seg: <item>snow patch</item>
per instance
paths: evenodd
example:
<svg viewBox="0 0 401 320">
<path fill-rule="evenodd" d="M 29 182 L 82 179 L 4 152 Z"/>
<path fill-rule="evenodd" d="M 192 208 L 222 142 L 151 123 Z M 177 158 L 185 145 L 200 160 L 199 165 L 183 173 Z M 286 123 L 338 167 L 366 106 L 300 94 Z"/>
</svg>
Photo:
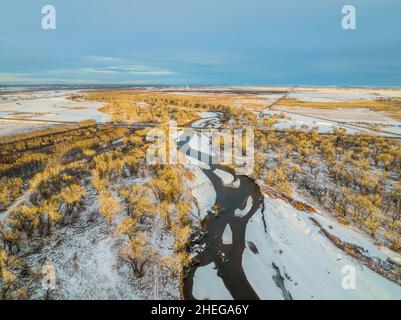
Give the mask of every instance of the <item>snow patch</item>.
<svg viewBox="0 0 401 320">
<path fill-rule="evenodd" d="M 221 299 L 228 300 L 233 300 L 232 296 L 226 288 L 223 281 L 217 274 L 214 263 L 212 263 L 205 266 L 199 267 L 196 269 L 195 274 L 193 280 L 193 295 L 196 299 L 201 300 L 217 300 Z"/>
<path fill-rule="evenodd" d="M 233 238 L 232 232 L 231 228 L 229 224 L 227 224 L 222 236 L 222 243 L 226 245 L 228 245 L 232 244 Z"/>
<path fill-rule="evenodd" d="M 190 187 L 192 190 L 192 194 L 196 199 L 198 203 L 200 214 L 200 218 L 203 220 L 207 215 L 207 213 L 215 203 L 216 199 L 216 192 L 213 185 L 207 177 L 198 166 L 193 166 L 192 172 L 195 177 L 193 182 L 190 182 Z"/>
<path fill-rule="evenodd" d="M 367 268 L 335 246 L 321 233 L 319 228 L 310 220 L 308 213 L 297 210 L 287 203 L 281 200 L 269 198 L 265 198 L 265 219 L 269 231 L 265 234 L 262 216 L 259 211 L 252 217 L 248 223 L 246 231 L 246 240 L 254 243 L 258 251 L 258 255 L 245 250 L 243 257 L 243 263 L 244 271 L 248 279 L 261 299 L 270 299 L 278 294 L 283 295 L 277 286 L 271 287 L 271 279 L 273 274 L 272 262 L 276 265 L 284 279 L 284 285 L 294 299 L 401 299 L 401 290 L 399 286 Z M 356 274 L 356 290 L 345 290 L 342 286 L 342 280 L 345 275 L 342 271 L 345 266 L 351 266 L 355 268 Z M 347 240 L 352 238 L 356 241 L 361 241 L 352 231 L 342 230 L 338 232 L 333 224 L 330 232 L 341 234 L 341 238 Z M 265 283 L 262 287 L 260 279 L 264 279 Z"/>
<path fill-rule="evenodd" d="M 251 196 L 249 196 L 247 200 L 247 202 L 245 208 L 241 210 L 240 208 L 236 209 L 234 213 L 236 217 L 242 217 L 246 215 L 251 209 L 253 205 L 253 200 Z"/>
<path fill-rule="evenodd" d="M 196 150 L 209 155 L 213 155 L 212 149 L 212 145 L 210 141 L 210 137 L 208 135 L 204 134 L 200 135 L 198 134 L 194 134 L 190 140 L 188 144 L 193 150 Z"/>
<path fill-rule="evenodd" d="M 215 169 L 213 172 L 221 179 L 224 185 L 228 185 L 232 184 L 234 180 L 234 176 L 231 174 L 225 171 L 219 169 Z"/>
</svg>

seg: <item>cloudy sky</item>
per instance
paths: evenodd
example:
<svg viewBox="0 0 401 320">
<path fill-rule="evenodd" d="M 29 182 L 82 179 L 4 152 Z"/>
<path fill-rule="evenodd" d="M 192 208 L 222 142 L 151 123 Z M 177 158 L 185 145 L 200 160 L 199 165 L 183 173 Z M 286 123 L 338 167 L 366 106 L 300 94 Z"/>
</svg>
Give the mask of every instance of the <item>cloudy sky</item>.
<svg viewBox="0 0 401 320">
<path fill-rule="evenodd" d="M 280 85 L 295 84 L 318 85 L 371 85 L 380 86 L 401 85 L 401 0 L 165 0 L 0 0 L 0 83 L 75 83 L 108 84 L 231 84 Z M 355 5 L 357 16 L 357 30 L 345 30 L 341 28 L 342 7 L 348 4 Z M 57 30 L 43 30 L 41 26 L 42 15 L 41 10 L 46 3 L 56 7 Z"/>
</svg>

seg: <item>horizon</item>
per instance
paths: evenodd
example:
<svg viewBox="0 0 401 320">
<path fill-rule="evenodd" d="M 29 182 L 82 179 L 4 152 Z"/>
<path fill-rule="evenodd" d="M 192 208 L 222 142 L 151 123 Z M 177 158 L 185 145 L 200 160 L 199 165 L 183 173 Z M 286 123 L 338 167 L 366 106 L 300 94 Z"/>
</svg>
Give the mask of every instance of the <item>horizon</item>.
<svg viewBox="0 0 401 320">
<path fill-rule="evenodd" d="M 188 87 L 188 89 L 207 88 L 226 88 L 233 87 L 256 88 L 260 87 L 267 88 L 287 88 L 291 87 L 298 88 L 316 88 L 361 89 L 401 89 L 401 85 L 389 85 L 385 86 L 375 85 L 325 85 L 289 84 L 285 85 L 267 84 L 194 84 L 165 84 L 161 83 L 157 84 L 150 84 L 146 83 L 140 84 L 122 84 L 114 83 L 106 84 L 86 83 L 88 84 L 80 83 L 8 83 L 4 83 L 0 82 L 0 87 L 62 87 L 73 88 L 77 87 L 88 88 L 92 87 L 100 89 L 105 88 L 148 88 L 184 88 Z"/>
</svg>

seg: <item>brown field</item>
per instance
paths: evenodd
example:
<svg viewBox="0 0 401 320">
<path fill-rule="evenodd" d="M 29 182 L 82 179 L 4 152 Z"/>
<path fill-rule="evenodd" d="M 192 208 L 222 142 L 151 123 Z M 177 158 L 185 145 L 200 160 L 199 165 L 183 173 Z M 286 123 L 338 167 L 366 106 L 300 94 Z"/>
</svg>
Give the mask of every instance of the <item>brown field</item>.
<svg viewBox="0 0 401 320">
<path fill-rule="evenodd" d="M 161 91 L 133 90 L 103 90 L 86 93 L 84 96 L 71 97 L 74 99 L 79 99 L 83 98 L 89 101 L 101 101 L 105 103 L 99 111 L 112 115 L 112 121 L 117 122 L 151 122 L 164 123 L 171 119 L 176 119 L 179 124 L 184 124 L 198 118 L 198 113 L 205 111 L 217 111 L 225 113 L 239 113 L 244 112 L 250 114 L 244 108 L 252 108 L 259 109 L 265 106 L 266 101 L 255 95 L 215 94 L 173 93 L 168 93 Z"/>
<path fill-rule="evenodd" d="M 363 108 L 368 109 L 375 111 L 385 112 L 389 116 L 397 120 L 401 120 L 401 98 L 394 98 L 371 100 L 357 100 L 337 102 L 316 102 L 304 101 L 296 99 L 287 98 L 280 101 L 277 106 L 309 108 L 326 109 L 359 109 Z"/>
</svg>

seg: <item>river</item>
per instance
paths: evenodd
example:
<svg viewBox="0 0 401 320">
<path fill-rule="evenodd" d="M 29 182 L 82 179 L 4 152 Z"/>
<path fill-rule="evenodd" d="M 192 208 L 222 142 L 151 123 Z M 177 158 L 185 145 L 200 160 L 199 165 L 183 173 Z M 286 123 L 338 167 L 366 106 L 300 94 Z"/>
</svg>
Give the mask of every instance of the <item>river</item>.
<svg viewBox="0 0 401 320">
<path fill-rule="evenodd" d="M 210 169 L 201 169 L 212 183 L 216 193 L 216 199 L 215 204 L 219 209 L 219 214 L 209 211 L 206 220 L 206 234 L 199 243 L 204 249 L 204 250 L 192 259 L 197 262 L 190 266 L 185 275 L 183 281 L 183 299 L 196 299 L 193 295 L 194 274 L 199 267 L 214 263 L 217 269 L 217 274 L 223 281 L 225 286 L 230 293 L 233 299 L 254 300 L 259 298 L 246 278 L 242 265 L 242 257 L 246 244 L 245 237 L 246 227 L 250 218 L 261 208 L 263 213 L 263 196 L 258 185 L 249 177 L 242 175 L 236 175 L 232 169 L 223 165 L 209 165 Z M 223 181 L 215 172 L 216 169 L 221 170 L 234 176 L 235 187 L 224 185 Z M 228 224 L 232 232 L 232 240 L 231 244 L 224 244 L 222 236 Z M 240 215 L 235 213 L 237 209 L 244 210 L 250 198 L 252 199 L 252 205 L 249 210 Z M 188 142 L 191 137 L 187 137 L 187 140 L 178 144 L 179 148 L 183 147 Z M 193 156 L 193 151 L 190 147 L 186 153 Z M 200 151 L 198 154 L 198 160 L 202 159 Z"/>
</svg>

